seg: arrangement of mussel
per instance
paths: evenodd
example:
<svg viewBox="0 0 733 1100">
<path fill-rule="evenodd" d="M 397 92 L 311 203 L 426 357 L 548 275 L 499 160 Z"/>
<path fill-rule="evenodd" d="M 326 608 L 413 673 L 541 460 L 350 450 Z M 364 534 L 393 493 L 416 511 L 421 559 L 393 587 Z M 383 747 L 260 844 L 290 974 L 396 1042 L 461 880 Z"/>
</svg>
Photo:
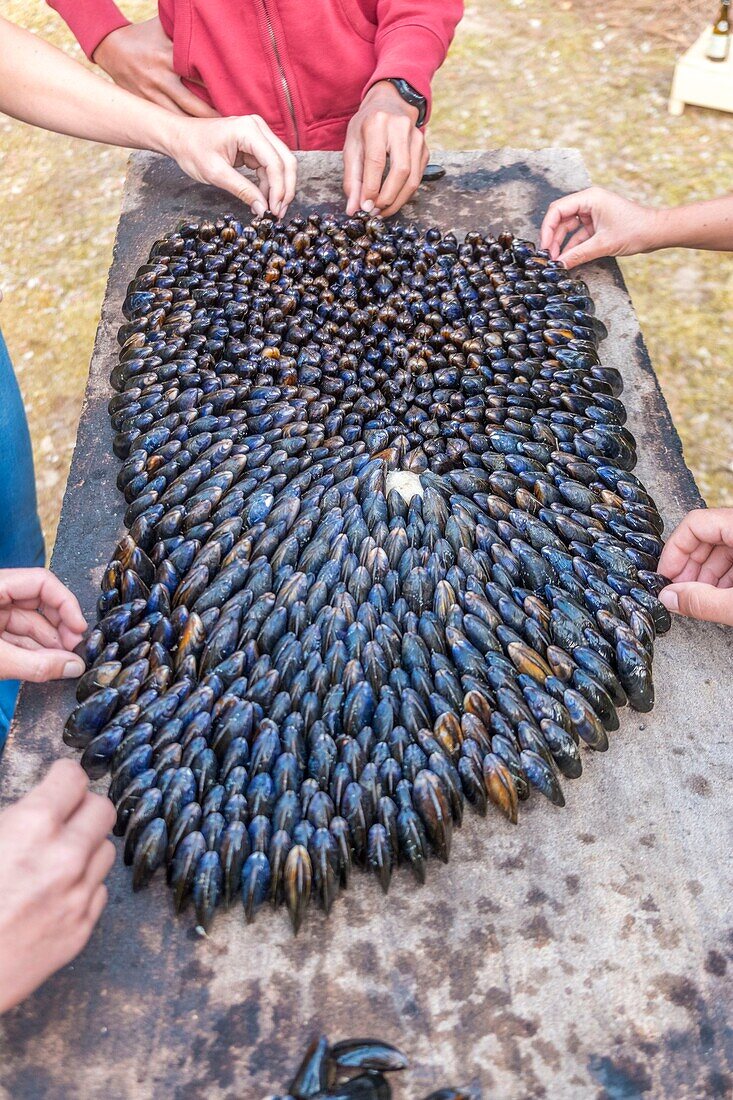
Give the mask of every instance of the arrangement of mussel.
<svg viewBox="0 0 733 1100">
<path fill-rule="evenodd" d="M 289 1087 L 287 1095 L 274 1097 L 270 1100 L 390 1100 L 392 1093 L 387 1074 L 408 1069 L 408 1061 L 405 1055 L 391 1044 L 378 1039 L 360 1039 L 344 1040 L 330 1046 L 326 1037 L 320 1036 L 312 1040 Z M 481 1089 L 469 1087 L 445 1087 L 431 1093 L 424 1100 L 481 1100 Z"/>
<path fill-rule="evenodd" d="M 622 379 L 597 353 L 605 334 L 585 285 L 523 239 L 468 234 L 463 242 L 436 229 L 314 214 L 282 224 L 267 217 L 244 226 L 230 216 L 181 228 L 155 243 L 127 293 L 110 409 L 127 530 L 104 573 L 97 622 L 86 643 L 88 667 L 63 735 L 93 779 L 111 771 L 110 789 L 134 890 L 164 866 L 178 909 L 192 899 L 197 925 L 208 929 L 217 906 L 241 899 L 248 922 L 265 902 L 286 904 L 296 932 L 312 898 L 328 912 L 356 866 L 373 871 L 385 892 L 399 863 L 424 882 L 430 854 L 446 862 L 466 803 L 483 815 L 491 804 L 516 823 L 519 805 L 535 789 L 557 806 L 565 804 L 560 780 L 579 777 L 586 749 L 604 751 L 624 703 L 644 712 L 653 706 L 651 662 L 655 635 L 670 628 L 656 569 L 663 525 L 653 501 L 633 472 L 637 452 L 620 399 Z"/>
</svg>

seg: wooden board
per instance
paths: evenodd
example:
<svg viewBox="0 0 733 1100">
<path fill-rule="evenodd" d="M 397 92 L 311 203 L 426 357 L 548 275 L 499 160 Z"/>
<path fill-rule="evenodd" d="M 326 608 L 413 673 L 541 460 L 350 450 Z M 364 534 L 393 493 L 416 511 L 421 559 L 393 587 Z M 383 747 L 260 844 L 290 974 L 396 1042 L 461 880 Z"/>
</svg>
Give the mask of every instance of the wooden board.
<svg viewBox="0 0 733 1100">
<path fill-rule="evenodd" d="M 606 756 L 586 754 L 583 778 L 565 784 L 568 807 L 561 811 L 533 797 L 515 829 L 494 813 L 482 820 L 470 814 L 455 837 L 450 865 L 430 863 L 428 883 L 420 890 L 407 870 L 396 874 L 386 900 L 373 879 L 358 874 L 327 920 L 314 910 L 296 940 L 283 913 L 264 912 L 247 928 L 238 909 L 217 919 L 207 940 L 194 935 L 191 917 L 175 918 L 162 881 L 133 896 L 129 870 L 118 863 L 110 878 L 110 903 L 85 953 L 1 1023 L 0 1080 L 12 1098 L 258 1098 L 284 1089 L 312 1032 L 324 1031 L 334 1039 L 363 1032 L 390 1038 L 410 1053 L 414 1068 L 394 1092 L 402 1100 L 418 1097 L 447 1082 L 481 1081 L 487 1098 L 678 1098 L 728 1095 L 731 1085 L 731 984 L 726 969 L 732 956 L 730 817 L 733 752 L 730 742 L 731 634 L 714 627 L 683 622 L 657 644 L 657 708 L 645 717 L 626 710 Z M 136 155 L 132 163 L 53 564 L 92 613 L 103 566 L 121 530 L 122 505 L 106 410 L 122 296 L 151 242 L 181 219 L 230 209 L 227 198 L 194 184 L 163 159 Z M 579 156 L 571 151 L 444 154 L 447 178 L 423 190 L 407 216 L 458 231 L 507 227 L 535 237 L 548 200 L 588 182 Z M 640 445 L 639 469 L 671 525 L 700 500 L 657 383 L 618 267 L 605 261 L 583 272 L 611 334 L 602 355 L 624 373 L 631 428 Z M 26 688 L 3 762 L 3 798 L 7 801 L 25 792 L 64 749 L 60 731 L 73 700 L 73 684 Z M 334 154 L 302 156 L 299 209 L 340 209 L 339 158 Z"/>
</svg>

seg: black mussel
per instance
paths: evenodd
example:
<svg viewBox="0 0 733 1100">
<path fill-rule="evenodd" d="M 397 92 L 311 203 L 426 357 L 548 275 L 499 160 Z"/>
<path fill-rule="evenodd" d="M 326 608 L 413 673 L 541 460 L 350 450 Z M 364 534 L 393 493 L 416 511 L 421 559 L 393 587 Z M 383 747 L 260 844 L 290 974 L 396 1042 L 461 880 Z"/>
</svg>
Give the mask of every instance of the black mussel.
<svg viewBox="0 0 733 1100">
<path fill-rule="evenodd" d="M 160 817 L 155 817 L 143 828 L 137 839 L 132 860 L 133 874 L 132 880 L 133 890 L 139 890 L 147 885 L 155 872 L 163 864 L 167 845 L 167 831 L 165 823 Z"/>
<path fill-rule="evenodd" d="M 306 847 L 296 842 L 289 852 L 286 860 L 284 874 L 284 893 L 294 932 L 297 934 L 310 901 L 312 885 L 312 867 L 310 857 Z"/>
<path fill-rule="evenodd" d="M 241 873 L 241 893 L 247 922 L 252 923 L 257 911 L 267 898 L 270 889 L 271 877 L 271 871 L 268 857 L 261 851 L 255 851 L 245 860 Z"/>
<path fill-rule="evenodd" d="M 119 694 L 115 688 L 106 687 L 93 694 L 88 696 L 70 715 L 64 728 L 63 739 L 66 744 L 78 748 L 83 748 L 109 723 L 120 703 Z"/>
<path fill-rule="evenodd" d="M 209 928 L 215 910 L 221 899 L 223 876 L 219 853 L 208 849 L 201 856 L 196 866 L 193 880 L 192 893 L 195 908 L 197 924 L 205 931 Z"/>
<path fill-rule="evenodd" d="M 317 1094 L 314 1100 L 390 1100 L 392 1093 L 391 1088 L 386 1078 L 378 1072 L 368 1071 L 339 1084 L 333 1085 L 328 1091 Z"/>
<path fill-rule="evenodd" d="M 328 1041 L 324 1035 L 313 1039 L 306 1051 L 300 1066 L 289 1086 L 289 1093 L 297 1100 L 307 1100 L 326 1090 L 331 1082 Z"/>
<path fill-rule="evenodd" d="M 330 1051 L 330 1059 L 341 1069 L 355 1069 L 388 1072 L 406 1069 L 409 1064 L 405 1055 L 395 1047 L 379 1039 L 350 1039 L 333 1044 Z"/>
<path fill-rule="evenodd" d="M 484 755 L 483 766 L 484 783 L 489 800 L 500 809 L 512 824 L 516 824 L 518 819 L 518 793 L 516 783 L 509 766 L 494 751 Z M 517 766 L 521 767 L 518 760 Z"/>
</svg>

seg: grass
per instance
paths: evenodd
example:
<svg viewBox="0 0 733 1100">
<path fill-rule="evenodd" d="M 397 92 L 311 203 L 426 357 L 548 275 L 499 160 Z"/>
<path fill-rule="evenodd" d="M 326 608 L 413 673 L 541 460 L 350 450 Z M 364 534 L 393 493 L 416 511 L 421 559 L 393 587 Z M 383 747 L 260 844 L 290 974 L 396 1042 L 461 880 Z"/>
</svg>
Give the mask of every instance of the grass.
<svg viewBox="0 0 733 1100">
<path fill-rule="evenodd" d="M 716 5 L 705 0 L 692 0 L 684 5 L 660 5 L 652 0 L 562 0 L 548 5 L 522 0 L 476 0 L 469 4 L 448 61 L 436 78 L 431 144 L 450 149 L 513 146 L 573 145 L 581 149 L 594 181 L 645 201 L 666 204 L 696 200 L 729 191 L 733 168 L 729 115 L 689 108 L 680 119 L 665 113 L 674 59 L 697 34 Z M 36 457 L 41 515 L 49 546 L 53 541 L 109 265 L 127 153 L 74 141 L 5 120 L 0 122 L 0 170 L 4 182 L 0 242 L 0 284 L 5 292 L 0 318 L 26 401 Z M 653 360 L 684 445 L 686 457 L 709 504 L 733 504 L 733 256 L 673 251 L 621 262 Z M 0 0 L 0 13 L 80 56 L 73 39 L 54 12 L 35 0 Z M 131 19 L 146 18 L 154 6 L 136 0 L 122 6 Z"/>
</svg>

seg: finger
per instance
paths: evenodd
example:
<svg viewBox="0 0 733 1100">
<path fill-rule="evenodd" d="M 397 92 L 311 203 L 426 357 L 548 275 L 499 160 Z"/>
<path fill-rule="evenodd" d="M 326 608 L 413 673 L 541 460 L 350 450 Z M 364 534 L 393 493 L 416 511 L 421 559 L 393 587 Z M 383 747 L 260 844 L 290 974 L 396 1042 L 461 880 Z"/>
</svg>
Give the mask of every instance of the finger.
<svg viewBox="0 0 733 1100">
<path fill-rule="evenodd" d="M 73 649 L 85 635 L 85 629 L 67 627 L 57 607 L 41 607 L 40 613 L 45 623 L 49 623 L 58 633 L 59 638 L 66 649 Z M 12 605 L 3 610 L 4 621 L 8 622 L 14 610 L 23 610 L 23 612 L 34 612 L 39 609 L 39 601 L 35 599 L 13 599 Z"/>
<path fill-rule="evenodd" d="M 699 563 L 689 559 L 685 565 L 680 571 L 669 578 L 671 580 L 676 583 L 698 580 L 701 566 Z M 665 573 L 664 576 L 670 576 Z"/>
<path fill-rule="evenodd" d="M 285 169 L 285 190 L 284 207 L 283 214 L 294 200 L 297 187 L 298 162 L 292 151 L 287 150 L 288 155 L 284 157 Z"/>
<path fill-rule="evenodd" d="M 572 234 L 568 239 L 560 254 L 560 259 L 562 260 L 564 253 L 568 252 L 582 243 L 588 240 L 593 234 L 592 228 L 581 225 Z"/>
<path fill-rule="evenodd" d="M 92 896 L 101 882 L 105 880 L 115 862 L 116 849 L 114 844 L 106 835 L 102 841 L 91 847 L 85 844 L 83 849 L 76 848 L 75 854 L 79 857 L 80 875 L 76 881 L 80 884 L 87 898 Z"/>
<path fill-rule="evenodd" d="M 33 682 L 45 682 L 49 680 L 80 677 L 86 669 L 82 658 L 64 649 L 27 648 L 11 644 L 0 638 L 0 679 L 15 679 Z"/>
<path fill-rule="evenodd" d="M 413 128 L 415 139 L 411 140 L 410 157 L 410 172 L 404 185 L 394 201 L 386 208 L 381 207 L 381 196 L 377 201 L 381 211 L 382 217 L 388 217 L 395 213 L 411 199 L 420 185 L 424 166 L 430 156 L 419 129 Z"/>
<path fill-rule="evenodd" d="M 278 212 L 285 195 L 285 167 L 281 156 L 272 140 L 274 136 L 264 122 L 260 125 L 261 120 L 256 116 L 251 116 L 255 126 L 248 128 L 248 136 L 240 144 L 249 149 L 257 158 L 260 165 L 267 173 L 269 187 L 268 202 L 269 207 L 274 213 Z"/>
<path fill-rule="evenodd" d="M 549 250 L 553 259 L 557 258 L 560 247 L 567 233 L 578 225 L 578 219 L 583 220 L 587 218 L 592 222 L 592 203 L 589 188 L 554 201 L 549 207 L 542 224 L 540 240 L 540 247 Z"/>
<path fill-rule="evenodd" d="M 36 611 L 32 611 L 13 607 L 10 612 L 6 624 L 6 630 L 16 635 L 29 638 L 41 645 L 50 648 L 65 648 L 62 643 L 58 632 L 50 622 Z"/>
<path fill-rule="evenodd" d="M 109 799 L 89 791 L 84 799 L 66 821 L 65 838 L 78 851 L 84 862 L 84 875 L 89 861 L 111 831 L 116 819 L 115 808 Z"/>
<path fill-rule="evenodd" d="M 559 259 L 564 265 L 569 270 L 582 264 L 609 255 L 609 251 L 604 245 L 602 235 L 595 233 L 590 238 L 575 246 L 564 250 L 559 254 Z"/>
<path fill-rule="evenodd" d="M 181 112 L 190 116 L 202 118 L 210 118 L 219 117 L 218 112 L 200 97 L 186 87 L 176 74 L 171 73 L 162 90 Z"/>
<path fill-rule="evenodd" d="M 17 601 L 35 601 L 35 605 L 49 615 L 49 620 L 54 613 L 59 619 L 53 624 L 63 623 L 73 630 L 84 632 L 87 626 L 78 601 L 71 591 L 56 577 L 48 570 L 40 568 L 0 570 L 0 607 Z"/>
<path fill-rule="evenodd" d="M 267 202 L 269 198 L 269 181 L 265 169 L 258 166 L 255 170 L 257 177 L 260 191 Z"/>
<path fill-rule="evenodd" d="M 74 651 L 84 637 L 84 633 L 80 633 L 69 630 L 69 628 L 62 624 L 59 628 L 59 633 L 61 641 L 61 648 L 65 648 L 69 652 Z"/>
<path fill-rule="evenodd" d="M 50 812 L 56 823 L 63 824 L 74 813 L 85 798 L 88 791 L 89 783 L 88 778 L 80 765 L 69 759 L 55 761 L 42 781 L 27 795 L 25 800 L 28 805 L 41 805 Z"/>
<path fill-rule="evenodd" d="M 85 886 L 87 886 L 91 895 L 95 892 L 99 884 L 105 880 L 115 862 L 116 856 L 116 849 L 114 844 L 110 839 L 106 839 L 97 848 L 88 863 L 84 877 Z"/>
<path fill-rule="evenodd" d="M 85 920 L 90 934 L 92 930 L 97 923 L 108 901 L 108 889 L 103 883 L 98 886 L 93 895 L 88 908 Z"/>
<path fill-rule="evenodd" d="M 216 162 L 216 167 L 206 174 L 205 181 L 230 193 L 243 203 L 250 206 L 255 216 L 262 216 L 268 208 L 267 200 L 258 187 L 246 177 L 242 175 L 222 158 Z"/>
<path fill-rule="evenodd" d="M 552 259 L 558 260 L 564 243 L 570 234 L 581 226 L 577 216 L 570 219 L 563 221 L 557 228 L 548 245 L 548 250 Z"/>
<path fill-rule="evenodd" d="M 590 189 L 586 189 L 558 198 L 550 203 L 542 225 L 541 240 L 546 232 L 553 232 L 562 221 L 576 217 L 582 212 L 586 213 L 590 211 L 591 207 L 589 195 Z"/>
<path fill-rule="evenodd" d="M 10 645 L 23 649 L 32 650 L 40 650 L 45 648 L 37 642 L 30 638 L 24 635 L 17 635 L 8 630 L 4 630 L 0 636 L 0 640 L 4 641 Z"/>
<path fill-rule="evenodd" d="M 720 589 L 724 589 L 733 588 L 733 565 L 723 574 L 722 574 L 717 583 L 717 587 Z"/>
<path fill-rule="evenodd" d="M 280 216 L 282 217 L 295 196 L 297 181 L 297 161 L 292 151 L 267 125 L 259 116 L 254 116 L 255 122 L 280 155 L 284 168 L 284 195 L 280 208 Z"/>
<path fill-rule="evenodd" d="M 389 154 L 389 171 L 381 186 L 374 205 L 383 212 L 392 206 L 405 187 L 412 169 L 411 137 L 412 125 L 407 119 L 397 119 L 392 122 L 388 132 L 387 147 Z"/>
<path fill-rule="evenodd" d="M 348 136 L 343 150 L 344 164 L 343 189 L 347 199 L 346 212 L 350 217 L 358 211 L 362 186 L 363 168 L 363 146 L 360 136 Z"/>
<path fill-rule="evenodd" d="M 387 158 L 387 146 L 386 125 L 374 119 L 365 127 L 363 151 L 363 174 L 360 198 L 360 208 L 369 213 L 375 209 L 377 197 L 380 191 Z"/>
<path fill-rule="evenodd" d="M 158 87 L 152 87 L 145 93 L 145 98 L 163 108 L 174 114 L 182 116 L 186 116 L 187 112 L 180 108 L 176 102 L 168 94 Z M 136 88 L 130 86 L 129 90 L 135 94 L 139 94 Z"/>
<path fill-rule="evenodd" d="M 541 230 L 541 247 L 546 249 L 557 258 L 560 248 L 568 233 L 579 225 L 579 215 L 576 213 L 565 216 L 547 214 Z"/>
<path fill-rule="evenodd" d="M 705 561 L 701 564 L 697 579 L 702 583 L 718 585 L 721 579 L 729 570 L 733 561 L 733 551 L 729 547 L 717 545 L 713 548 Z"/>
<path fill-rule="evenodd" d="M 692 618 L 729 625 L 733 625 L 733 594 L 730 589 L 722 592 L 714 586 L 695 582 L 688 582 L 666 586 L 661 592 L 659 598 L 668 610 Z"/>
</svg>

